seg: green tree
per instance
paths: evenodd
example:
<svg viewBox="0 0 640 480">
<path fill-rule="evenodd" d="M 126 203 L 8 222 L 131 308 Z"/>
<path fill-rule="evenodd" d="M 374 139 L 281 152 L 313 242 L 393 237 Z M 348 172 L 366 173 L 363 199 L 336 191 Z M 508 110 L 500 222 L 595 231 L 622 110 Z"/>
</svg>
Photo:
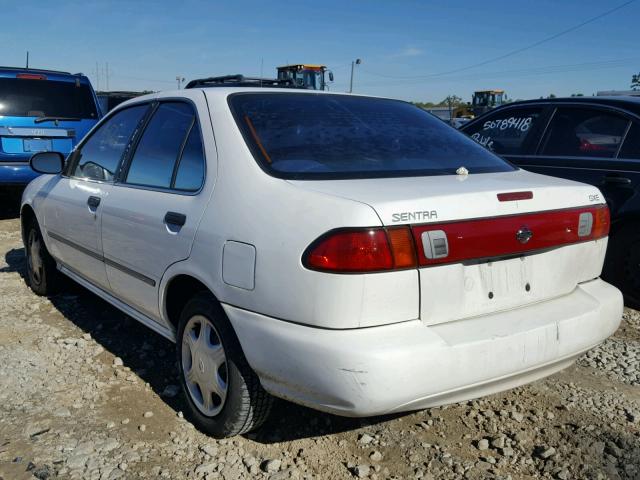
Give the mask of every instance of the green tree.
<svg viewBox="0 0 640 480">
<path fill-rule="evenodd" d="M 632 76 L 631 88 L 634 90 L 636 90 L 640 88 L 640 73 L 639 73 Z"/>
<path fill-rule="evenodd" d="M 452 108 L 454 108 L 467 105 L 467 103 L 460 97 L 455 95 L 451 95 L 446 98 L 440 102 L 437 106 L 446 107 L 447 108 L 450 104 Z"/>
</svg>

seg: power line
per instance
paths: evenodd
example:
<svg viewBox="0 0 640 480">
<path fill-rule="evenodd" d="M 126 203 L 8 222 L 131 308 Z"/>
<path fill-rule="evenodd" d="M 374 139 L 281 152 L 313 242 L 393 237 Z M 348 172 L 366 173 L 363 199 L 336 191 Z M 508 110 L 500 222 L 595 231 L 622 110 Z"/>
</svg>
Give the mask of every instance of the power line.
<svg viewBox="0 0 640 480">
<path fill-rule="evenodd" d="M 437 77 L 433 77 L 421 79 L 412 79 L 393 83 L 396 85 L 407 85 L 418 84 L 429 82 L 445 81 L 450 82 L 454 80 L 503 78 L 514 77 L 524 77 L 572 72 L 598 70 L 612 68 L 627 67 L 630 62 L 635 62 L 640 61 L 640 57 L 615 59 L 574 64 L 553 65 L 512 70 L 507 70 L 491 72 L 480 72 L 458 76 L 454 79 L 449 78 L 445 79 Z M 361 83 L 361 86 L 369 87 L 384 86 L 388 87 L 390 80 L 377 82 L 367 82 Z"/>
<path fill-rule="evenodd" d="M 557 33 L 520 48 L 514 49 L 499 56 L 488 59 L 481 62 L 451 70 L 431 74 L 414 76 L 395 76 L 375 73 L 362 69 L 369 74 L 385 78 L 396 79 L 413 79 L 433 77 L 448 75 L 483 66 L 526 51 L 565 35 L 596 21 L 617 11 L 631 4 L 636 2 L 636 0 L 629 0 L 613 8 Z"/>
<path fill-rule="evenodd" d="M 165 83 L 175 85 L 175 80 L 163 80 L 155 78 L 148 78 L 131 76 L 118 74 L 112 72 L 109 74 L 113 77 L 142 81 Z"/>
</svg>

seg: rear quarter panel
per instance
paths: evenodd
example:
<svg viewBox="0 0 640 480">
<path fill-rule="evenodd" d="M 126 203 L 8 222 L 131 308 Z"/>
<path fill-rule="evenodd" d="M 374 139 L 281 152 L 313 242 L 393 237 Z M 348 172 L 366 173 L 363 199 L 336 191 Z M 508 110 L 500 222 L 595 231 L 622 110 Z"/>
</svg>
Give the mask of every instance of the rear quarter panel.
<svg viewBox="0 0 640 480">
<path fill-rule="evenodd" d="M 173 266 L 165 276 L 164 282 L 179 273 L 189 273 L 208 285 L 221 302 L 288 321 L 330 328 L 352 328 L 411 320 L 419 317 L 418 270 L 371 274 L 336 275 L 311 271 L 303 267 L 301 260 L 304 250 L 318 237 L 329 230 L 340 227 L 375 226 L 382 224 L 372 208 L 361 203 L 299 188 L 283 180 L 271 177 L 262 171 L 251 155 L 229 111 L 224 96 L 208 96 L 218 152 L 218 181 L 197 233 L 190 259 Z M 255 247 L 255 282 L 252 290 L 225 283 L 222 274 L 224 244 L 228 241 L 241 242 Z"/>
</svg>

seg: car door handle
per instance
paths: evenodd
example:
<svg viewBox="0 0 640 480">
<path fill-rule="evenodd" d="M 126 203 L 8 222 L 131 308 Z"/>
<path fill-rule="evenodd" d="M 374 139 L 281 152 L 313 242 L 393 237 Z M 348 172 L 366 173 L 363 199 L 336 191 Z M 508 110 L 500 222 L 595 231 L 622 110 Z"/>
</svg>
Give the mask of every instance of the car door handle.
<svg viewBox="0 0 640 480">
<path fill-rule="evenodd" d="M 101 198 L 96 196 L 90 196 L 87 201 L 87 204 L 92 211 L 96 210 L 100 204 L 101 200 Z"/>
<path fill-rule="evenodd" d="M 610 176 L 605 176 L 603 180 L 605 184 L 630 185 L 632 180 L 626 177 Z"/>
<path fill-rule="evenodd" d="M 170 211 L 165 214 L 164 221 L 165 223 L 171 225 L 181 227 L 185 225 L 187 217 L 183 214 L 176 212 L 172 212 Z"/>
</svg>

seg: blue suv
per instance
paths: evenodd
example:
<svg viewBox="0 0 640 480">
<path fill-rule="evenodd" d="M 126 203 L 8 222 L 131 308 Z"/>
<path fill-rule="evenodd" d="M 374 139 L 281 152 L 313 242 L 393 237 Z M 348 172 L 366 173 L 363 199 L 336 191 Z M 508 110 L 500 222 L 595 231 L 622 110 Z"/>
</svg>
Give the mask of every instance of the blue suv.
<svg viewBox="0 0 640 480">
<path fill-rule="evenodd" d="M 7 67 L 0 67 L 0 189 L 5 193 L 12 187 L 23 187 L 38 175 L 29 167 L 29 160 L 34 152 L 47 151 L 70 152 L 76 144 L 98 121 L 100 114 L 95 93 L 88 78 L 81 74 L 73 74 L 65 72 Z"/>
</svg>

